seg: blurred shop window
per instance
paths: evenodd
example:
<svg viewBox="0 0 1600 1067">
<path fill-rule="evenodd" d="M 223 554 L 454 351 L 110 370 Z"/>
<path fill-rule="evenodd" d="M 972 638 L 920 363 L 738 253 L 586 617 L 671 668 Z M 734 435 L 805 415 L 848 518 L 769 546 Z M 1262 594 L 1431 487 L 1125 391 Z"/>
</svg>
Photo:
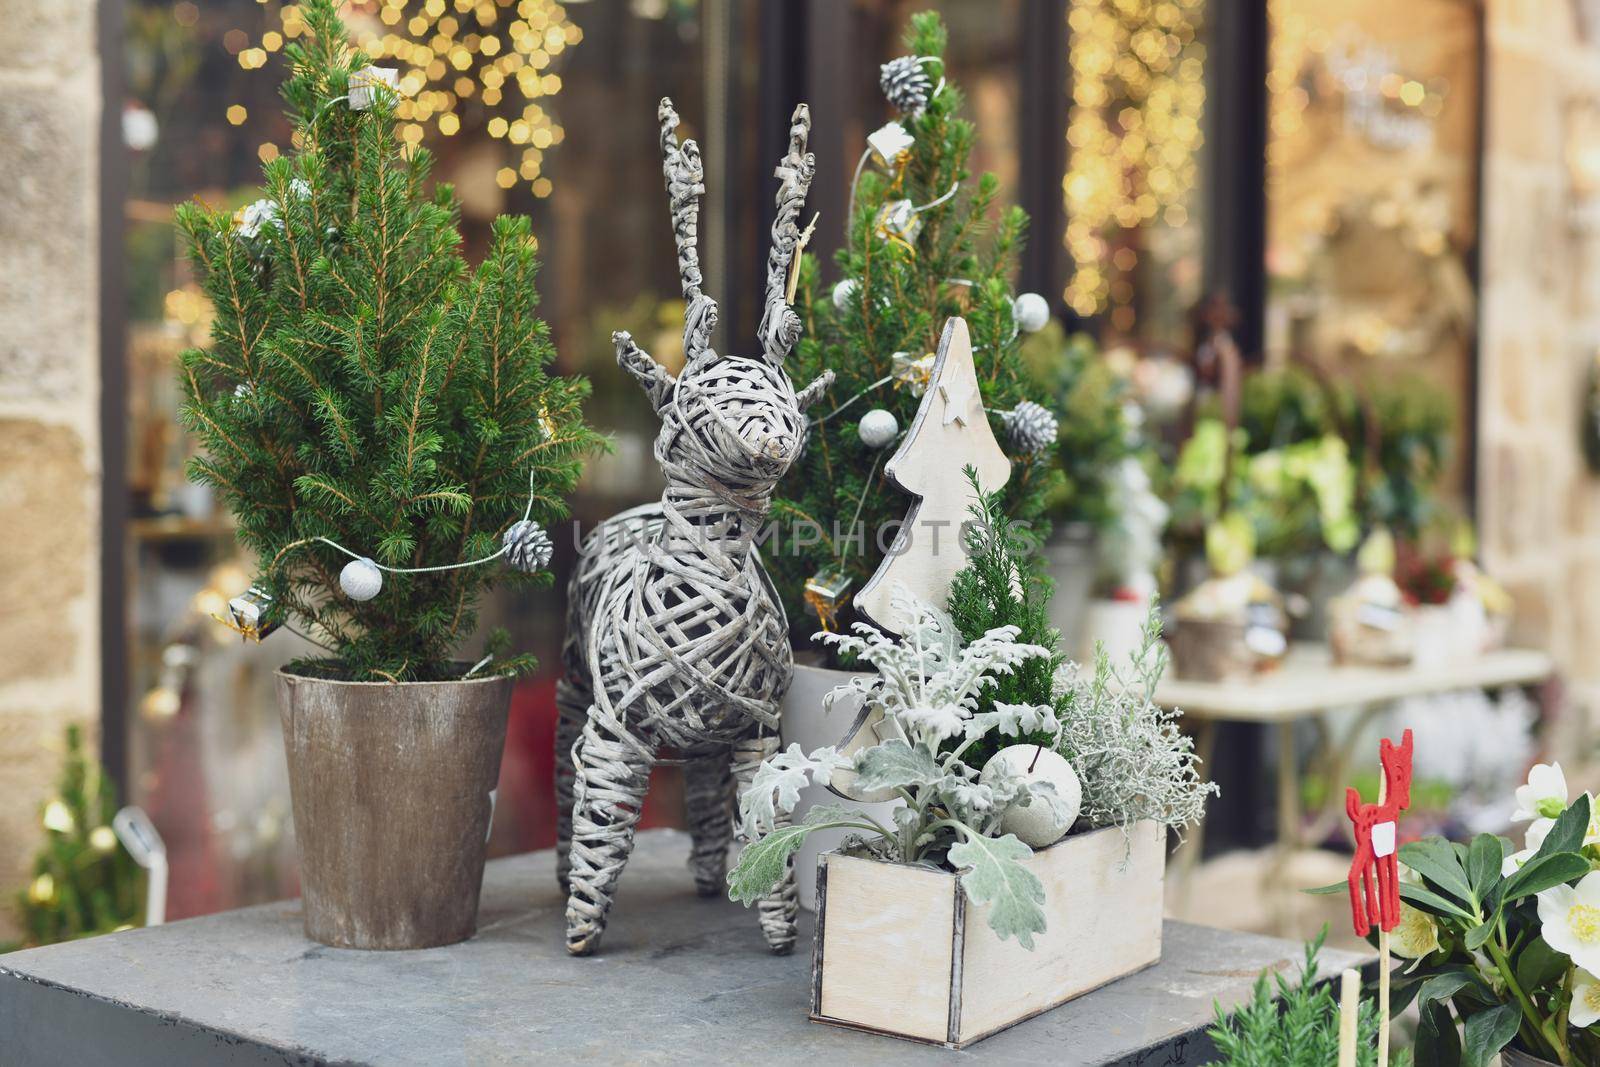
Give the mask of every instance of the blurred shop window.
<svg viewBox="0 0 1600 1067">
<path fill-rule="evenodd" d="M 1206 9 L 1204 0 L 1069 0 L 1065 38 L 1071 99 L 1065 133 L 1067 166 L 1061 182 L 1066 221 L 1062 239 L 1067 255 L 1067 276 L 1062 299 L 1079 318 L 1096 320 L 1103 341 L 1159 348 L 1189 344 L 1188 316 L 1200 300 L 1204 230 L 1202 157 L 1206 113 Z"/>
<path fill-rule="evenodd" d="M 1481 7 L 1456 0 L 1417 0 L 1399 5 L 1385 0 L 1273 0 L 1269 5 L 1266 354 L 1269 365 L 1304 363 L 1354 383 L 1414 377 L 1450 401 L 1458 428 L 1468 426 L 1476 296 L 1471 267 L 1478 241 L 1479 125 Z"/>
</svg>

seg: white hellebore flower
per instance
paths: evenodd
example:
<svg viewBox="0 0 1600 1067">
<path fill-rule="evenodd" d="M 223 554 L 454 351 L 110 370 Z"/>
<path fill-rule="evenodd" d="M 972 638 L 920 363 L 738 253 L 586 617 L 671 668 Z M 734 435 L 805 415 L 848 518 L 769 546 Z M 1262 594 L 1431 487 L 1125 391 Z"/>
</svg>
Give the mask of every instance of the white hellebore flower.
<svg viewBox="0 0 1600 1067">
<path fill-rule="evenodd" d="M 1581 1030 L 1600 1022 L 1600 980 L 1588 971 L 1580 968 L 1576 973 L 1572 992 L 1573 996 L 1569 1018 L 1570 1025 Z"/>
<path fill-rule="evenodd" d="M 1556 821 L 1552 818 L 1540 818 L 1533 822 L 1525 833 L 1525 850 L 1536 852 L 1542 845 Z"/>
<path fill-rule="evenodd" d="M 1530 771 L 1527 783 L 1515 790 L 1516 809 L 1511 817 L 1514 822 L 1537 819 L 1555 819 L 1568 805 L 1568 791 L 1567 784 L 1559 763 L 1547 764 L 1535 764 Z"/>
<path fill-rule="evenodd" d="M 236 216 L 235 231 L 238 235 L 248 239 L 256 238 L 263 226 L 270 224 L 282 227 L 276 202 L 268 197 L 257 200 L 243 208 Z"/>
<path fill-rule="evenodd" d="M 1400 909 L 1399 921 L 1390 935 L 1391 948 L 1396 955 L 1408 959 L 1419 959 L 1440 948 L 1437 923 L 1431 915 L 1402 901 Z"/>
<path fill-rule="evenodd" d="M 1575 964 L 1593 973 L 1600 972 L 1600 872 L 1590 871 L 1576 886 L 1558 885 L 1537 894 L 1537 908 L 1543 937 L 1552 948 L 1569 956 Z"/>
<path fill-rule="evenodd" d="M 1518 872 L 1536 852 L 1536 848 L 1525 848 L 1506 856 L 1502 863 L 1501 873 L 1503 878 L 1508 878 Z"/>
</svg>

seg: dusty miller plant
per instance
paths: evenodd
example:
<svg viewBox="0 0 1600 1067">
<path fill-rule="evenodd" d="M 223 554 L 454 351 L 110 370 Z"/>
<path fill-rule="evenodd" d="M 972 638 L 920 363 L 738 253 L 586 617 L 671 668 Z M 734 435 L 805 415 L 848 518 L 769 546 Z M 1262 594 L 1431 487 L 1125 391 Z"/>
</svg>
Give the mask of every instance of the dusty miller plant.
<svg viewBox="0 0 1600 1067">
<path fill-rule="evenodd" d="M 1142 641 L 1125 669 L 1114 668 L 1103 649 L 1098 649 L 1092 674 L 1086 678 L 1077 664 L 1064 664 L 1055 675 L 1059 729 L 1056 749 L 1071 762 L 1083 788 L 1080 819 L 1091 827 L 1118 826 L 1126 833 L 1137 823 L 1148 819 L 1178 831 L 1202 819 L 1206 797 L 1219 791 L 1217 785 L 1202 781 L 1192 739 L 1180 730 L 1181 712 L 1158 705 L 1153 694 L 1168 664 L 1158 609 L 1153 606 L 1142 631 Z"/>
<path fill-rule="evenodd" d="M 852 847 L 879 860 L 963 871 L 961 883 L 973 904 L 990 906 L 990 926 L 1001 939 L 1013 936 L 1027 949 L 1045 928 L 1043 885 L 1023 864 L 1033 851 L 1010 833 L 995 837 L 1001 815 L 1011 805 L 1060 802 L 1049 786 L 1002 774 L 984 779 L 962 759 L 970 747 L 993 732 L 1011 736 L 1058 730 L 1051 706 L 996 702 L 980 712 L 983 694 L 1021 665 L 1052 655 L 1048 648 L 1018 642 L 1014 625 L 992 629 L 966 645 L 947 613 L 920 600 L 902 586 L 893 594 L 898 617 L 915 620 L 898 641 L 859 621 L 853 635 L 822 633 L 818 638 L 873 665 L 879 673 L 833 690 L 825 704 L 852 692 L 862 694 L 867 709 L 882 711 L 884 741 L 847 758 L 829 746 L 807 755 L 795 744 L 764 762 L 738 804 L 748 845 L 729 877 L 730 897 L 747 905 L 761 898 L 783 877 L 789 859 L 810 832 L 835 826 L 860 832 Z M 826 784 L 841 767 L 854 770 L 864 790 L 895 790 L 903 802 L 889 828 L 863 812 L 832 804 L 813 807 L 798 825 L 779 825 L 779 815 L 794 810 L 807 783 Z"/>
</svg>

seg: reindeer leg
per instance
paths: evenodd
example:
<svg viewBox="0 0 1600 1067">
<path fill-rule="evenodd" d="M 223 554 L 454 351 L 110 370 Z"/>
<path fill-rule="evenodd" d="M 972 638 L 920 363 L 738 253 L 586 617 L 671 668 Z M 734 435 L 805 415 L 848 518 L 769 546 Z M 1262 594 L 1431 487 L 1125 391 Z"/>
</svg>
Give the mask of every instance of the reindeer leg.
<svg viewBox="0 0 1600 1067">
<path fill-rule="evenodd" d="M 570 886 L 566 916 L 568 952 L 574 955 L 591 955 L 599 945 L 620 876 L 631 852 L 654 758 L 654 747 L 633 738 L 609 715 L 604 722 L 593 707 L 573 752 L 577 769 L 572 827 Z"/>
<path fill-rule="evenodd" d="M 771 951 L 778 955 L 786 955 L 793 951 L 797 938 L 796 920 L 798 912 L 798 896 L 792 857 L 788 862 L 783 880 L 758 903 L 758 915 L 763 934 Z M 749 738 L 734 744 L 732 768 L 740 795 L 751 785 L 756 771 L 763 760 L 778 752 L 779 740 L 775 736 Z M 775 828 L 789 825 L 790 819 L 787 814 L 779 813 Z"/>
<path fill-rule="evenodd" d="M 1370 859 L 1363 866 L 1362 873 L 1367 909 L 1369 928 L 1373 925 L 1381 925 L 1382 917 L 1382 905 L 1374 883 L 1377 865 L 1376 861 Z"/>
<path fill-rule="evenodd" d="M 728 851 L 732 836 L 733 788 L 731 751 L 724 749 L 710 755 L 690 760 L 685 766 L 685 799 L 688 828 L 692 838 L 692 849 L 689 863 L 695 879 L 697 891 L 701 896 L 713 897 L 725 894 Z"/>
<path fill-rule="evenodd" d="M 591 699 L 588 688 L 563 677 L 557 682 L 556 693 L 557 717 L 555 729 L 555 770 L 554 779 L 557 808 L 557 877 L 563 892 L 568 890 L 571 865 L 570 856 L 576 771 L 573 749 L 583 729 Z"/>
<path fill-rule="evenodd" d="M 1385 919 L 1384 926 L 1391 929 L 1399 920 L 1400 902 L 1397 855 L 1392 854 L 1381 860 L 1380 879 L 1384 891 Z"/>
<path fill-rule="evenodd" d="M 1353 924 L 1356 935 L 1364 937 L 1370 929 L 1366 919 L 1361 880 L 1364 868 L 1361 864 L 1361 857 L 1358 853 L 1348 873 L 1349 898 L 1351 903 Z"/>
</svg>

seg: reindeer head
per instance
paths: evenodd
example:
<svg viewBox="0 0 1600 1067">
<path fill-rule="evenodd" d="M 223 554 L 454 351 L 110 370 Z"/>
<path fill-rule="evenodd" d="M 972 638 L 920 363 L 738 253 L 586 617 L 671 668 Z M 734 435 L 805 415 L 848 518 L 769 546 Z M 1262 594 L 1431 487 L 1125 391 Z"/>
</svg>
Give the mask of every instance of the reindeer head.
<svg viewBox="0 0 1600 1067">
<path fill-rule="evenodd" d="M 696 243 L 699 198 L 704 192 L 704 176 L 698 147 L 693 140 L 677 141 L 678 118 L 669 99 L 663 99 L 658 110 L 666 180 L 686 307 L 684 331 L 685 368 L 675 379 L 621 332 L 613 336 L 619 363 L 641 383 L 662 421 L 655 452 L 669 478 L 763 502 L 800 452 L 807 428 L 805 411 L 833 381 L 829 371 L 797 394 L 782 364 L 800 335 L 801 323 L 786 301 L 787 276 L 799 241 L 798 219 L 814 170 L 814 160 L 806 150 L 810 112 L 801 104 L 793 114 L 789 151 L 775 170 L 780 182 L 769 257 L 765 305 L 760 330 L 763 353 L 756 357 L 720 356 L 709 347 L 717 319 L 717 302 L 702 292 Z"/>
<path fill-rule="evenodd" d="M 1412 772 L 1413 739 L 1412 730 L 1408 728 L 1404 731 L 1401 744 L 1397 747 L 1387 737 L 1380 742 L 1380 762 L 1384 773 L 1386 788 L 1386 801 L 1394 803 L 1400 811 L 1409 807 Z"/>
</svg>

